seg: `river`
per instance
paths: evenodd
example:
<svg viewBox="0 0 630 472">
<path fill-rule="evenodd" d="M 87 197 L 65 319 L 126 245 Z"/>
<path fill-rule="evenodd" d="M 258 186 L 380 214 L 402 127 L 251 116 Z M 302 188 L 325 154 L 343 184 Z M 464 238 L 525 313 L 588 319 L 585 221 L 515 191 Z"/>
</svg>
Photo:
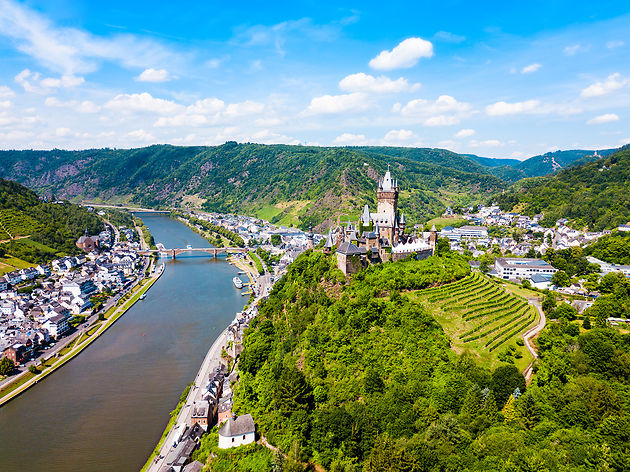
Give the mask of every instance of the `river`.
<svg viewBox="0 0 630 472">
<path fill-rule="evenodd" d="M 165 273 L 148 292 L 146 299 L 137 303 L 105 333 L 77 357 L 40 383 L 0 408 L 0 471 L 43 471 L 52 472 L 83 471 L 138 471 L 157 443 L 173 409 L 186 385 L 193 380 L 206 352 L 216 338 L 247 300 L 234 288 L 231 280 L 238 270 L 223 259 L 214 259 L 206 255 L 188 253 L 168 261 Z M 142 216 L 156 241 L 168 248 L 207 247 L 207 241 L 182 224 L 163 216 Z"/>
</svg>

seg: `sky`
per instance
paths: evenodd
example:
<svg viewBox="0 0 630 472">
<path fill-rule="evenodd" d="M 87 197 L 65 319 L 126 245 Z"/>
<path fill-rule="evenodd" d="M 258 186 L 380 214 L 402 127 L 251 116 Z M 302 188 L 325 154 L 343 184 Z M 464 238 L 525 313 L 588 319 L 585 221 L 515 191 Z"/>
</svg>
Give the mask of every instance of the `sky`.
<svg viewBox="0 0 630 472">
<path fill-rule="evenodd" d="M 48 0 L 19 1 L 0 0 L 0 149 L 45 149 L 128 148 L 160 143 L 180 145 L 216 145 L 229 141 L 333 146 L 372 145 L 436 147 L 483 156 L 521 159 L 559 149 L 605 149 L 630 143 L 630 4 L 626 1 L 578 1 L 479 2 L 443 0 L 439 2 L 332 2 L 326 1 L 226 2 L 181 0 L 177 2 Z"/>
</svg>

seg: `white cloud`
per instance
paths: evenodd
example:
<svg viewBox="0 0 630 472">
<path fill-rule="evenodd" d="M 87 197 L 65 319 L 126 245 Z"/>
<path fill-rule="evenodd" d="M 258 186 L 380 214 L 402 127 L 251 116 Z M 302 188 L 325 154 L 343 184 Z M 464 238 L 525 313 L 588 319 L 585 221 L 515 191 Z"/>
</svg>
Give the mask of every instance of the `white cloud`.
<svg viewBox="0 0 630 472">
<path fill-rule="evenodd" d="M 413 139 L 417 139 L 417 137 L 413 131 L 404 129 L 400 129 L 398 130 L 389 130 L 384 137 L 384 141 L 388 143 L 405 142 Z"/>
<path fill-rule="evenodd" d="M 225 116 L 232 118 L 236 117 L 249 116 L 262 113 L 266 106 L 262 103 L 248 100 L 243 102 L 231 104 L 228 105 L 225 110 Z"/>
<path fill-rule="evenodd" d="M 371 104 L 363 93 L 350 93 L 352 94 L 330 95 L 325 95 L 318 97 L 314 97 L 307 108 L 302 113 L 303 116 L 326 114 L 335 114 L 361 111 L 369 108 Z"/>
<path fill-rule="evenodd" d="M 265 103 L 251 101 L 247 101 L 236 103 L 226 105 L 222 100 L 215 98 L 209 98 L 200 100 L 185 108 L 178 104 L 180 112 L 171 116 L 160 117 L 154 124 L 155 127 L 175 127 L 180 126 L 197 127 L 207 125 L 211 125 L 233 120 L 237 118 L 254 116 L 263 113 L 266 109 Z"/>
<path fill-rule="evenodd" d="M 435 33 L 433 37 L 435 39 L 450 43 L 459 43 L 463 42 L 467 37 L 459 35 L 449 32 L 445 31 L 440 31 Z"/>
<path fill-rule="evenodd" d="M 200 114 L 177 114 L 177 115 L 165 117 L 161 117 L 155 122 L 154 127 L 196 127 L 205 125 L 210 123 L 209 119 L 205 116 Z"/>
<path fill-rule="evenodd" d="M 159 83 L 168 81 L 172 79 L 167 70 L 165 69 L 158 69 L 148 68 L 143 71 L 135 80 L 141 82 L 146 82 Z"/>
<path fill-rule="evenodd" d="M 0 86 L 0 98 L 11 98 L 15 96 L 15 94 L 13 91 L 13 90 L 6 86 Z"/>
<path fill-rule="evenodd" d="M 568 56 L 573 56 L 579 52 L 583 51 L 584 50 L 583 46 L 579 44 L 574 44 L 576 45 L 572 45 L 566 46 L 563 50 L 564 54 Z"/>
<path fill-rule="evenodd" d="M 72 130 L 69 128 L 63 127 L 59 127 L 61 128 L 56 128 L 55 133 L 56 136 L 61 137 L 67 137 L 73 134 Z"/>
<path fill-rule="evenodd" d="M 472 147 L 497 147 L 505 145 L 500 141 L 495 139 L 491 139 L 489 140 L 479 141 L 475 140 L 471 140 L 469 144 Z"/>
<path fill-rule="evenodd" d="M 149 93 L 145 92 L 138 94 L 120 94 L 107 102 L 103 107 L 125 113 L 134 112 L 148 112 L 160 114 L 169 114 L 177 112 L 184 109 L 184 107 L 172 101 L 152 97 Z"/>
<path fill-rule="evenodd" d="M 486 107 L 486 114 L 490 116 L 500 116 L 534 112 L 540 105 L 540 101 L 536 100 L 526 100 L 528 101 L 509 103 L 500 101 Z"/>
<path fill-rule="evenodd" d="M 3 100 L 5 101 L 0 101 L 0 108 L 9 108 L 13 106 L 13 104 L 12 102 L 8 100 Z"/>
<path fill-rule="evenodd" d="M 155 141 L 155 137 L 143 129 L 138 129 L 127 133 L 127 136 L 135 141 L 146 142 L 153 142 Z"/>
<path fill-rule="evenodd" d="M 476 133 L 474 129 L 463 129 L 456 133 L 454 137 L 459 139 L 473 136 Z"/>
<path fill-rule="evenodd" d="M 609 49 L 612 49 L 620 47 L 624 45 L 624 41 L 618 40 L 611 40 L 606 43 L 606 47 Z"/>
<path fill-rule="evenodd" d="M 192 105 L 186 108 L 189 113 L 208 114 L 215 114 L 221 111 L 226 107 L 224 101 L 216 98 L 206 98 L 208 99 L 199 100 Z"/>
<path fill-rule="evenodd" d="M 369 66 L 374 69 L 381 70 L 389 70 L 403 68 L 410 68 L 417 64 L 418 60 L 423 57 L 429 58 L 433 56 L 433 48 L 432 43 L 416 36 L 405 40 L 390 51 L 386 50 L 382 51 L 374 58 L 369 62 Z"/>
<path fill-rule="evenodd" d="M 40 13 L 20 3 L 10 0 L 0 0 L 0 35 L 7 37 L 14 41 L 20 51 L 34 58 L 45 66 L 68 75 L 96 70 L 100 61 L 106 60 L 118 62 L 127 67 L 148 67 L 157 63 L 174 63 L 180 59 L 181 55 L 172 53 L 157 43 L 128 34 L 116 35 L 105 38 L 74 28 L 64 28 L 58 27 Z"/>
<path fill-rule="evenodd" d="M 441 95 L 434 103 L 423 99 L 416 99 L 409 102 L 402 108 L 394 106 L 394 111 L 400 110 L 401 114 L 406 116 L 419 115 L 427 115 L 440 114 L 449 112 L 460 113 L 465 113 L 471 110 L 471 104 L 464 102 L 458 102 L 454 97 L 447 95 Z"/>
<path fill-rule="evenodd" d="M 365 135 L 361 134 L 344 133 L 334 138 L 334 144 L 343 145 L 351 145 L 349 146 L 363 145 L 367 144 L 367 139 Z"/>
<path fill-rule="evenodd" d="M 339 82 L 339 87 L 343 90 L 349 92 L 362 92 L 385 93 L 396 93 L 416 90 L 420 87 L 419 83 L 410 85 L 406 79 L 401 77 L 396 80 L 393 80 L 385 76 L 376 77 L 363 73 L 357 73 L 347 76 Z"/>
<path fill-rule="evenodd" d="M 452 126 L 460 123 L 460 119 L 455 116 L 443 115 L 434 116 L 429 118 L 424 121 L 424 126 Z"/>
<path fill-rule="evenodd" d="M 539 63 L 533 63 L 522 68 L 521 70 L 521 74 L 527 74 L 535 72 L 541 68 L 543 66 Z"/>
<path fill-rule="evenodd" d="M 608 78 L 604 81 L 597 82 L 582 90 L 580 95 L 583 97 L 594 97 L 606 95 L 622 88 L 629 84 L 629 79 L 622 79 L 620 73 L 615 73 L 608 76 Z"/>
<path fill-rule="evenodd" d="M 46 106 L 51 107 L 70 108 L 77 112 L 82 113 L 95 113 L 101 110 L 101 107 L 92 102 L 87 100 L 83 101 L 78 101 L 74 100 L 68 101 L 61 101 L 54 97 L 48 97 L 44 102 Z"/>
<path fill-rule="evenodd" d="M 609 113 L 608 114 L 604 114 L 593 118 L 587 121 L 587 124 L 591 125 L 596 124 L 600 124 L 612 122 L 619 121 L 619 116 L 615 114 Z"/>
<path fill-rule="evenodd" d="M 33 93 L 38 93 L 45 94 L 50 92 L 54 89 L 67 88 L 73 88 L 84 83 L 84 78 L 71 75 L 64 75 L 58 78 L 42 78 L 40 73 L 32 73 L 29 69 L 25 69 L 15 76 L 14 80 L 23 87 L 26 92 Z"/>
</svg>

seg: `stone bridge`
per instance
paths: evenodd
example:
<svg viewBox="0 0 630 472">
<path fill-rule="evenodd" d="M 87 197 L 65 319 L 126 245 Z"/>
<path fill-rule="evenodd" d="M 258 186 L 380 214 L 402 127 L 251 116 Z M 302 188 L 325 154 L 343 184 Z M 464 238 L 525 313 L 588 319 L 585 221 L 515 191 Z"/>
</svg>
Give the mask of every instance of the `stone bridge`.
<svg viewBox="0 0 630 472">
<path fill-rule="evenodd" d="M 249 249 L 238 247 L 208 247 L 206 248 L 182 248 L 168 249 L 164 248 L 152 250 L 146 250 L 138 251 L 138 254 L 145 255 L 149 255 L 157 253 L 166 255 L 174 259 L 179 255 L 186 252 L 190 252 L 207 253 L 216 258 L 218 254 L 225 253 L 247 253 Z"/>
</svg>

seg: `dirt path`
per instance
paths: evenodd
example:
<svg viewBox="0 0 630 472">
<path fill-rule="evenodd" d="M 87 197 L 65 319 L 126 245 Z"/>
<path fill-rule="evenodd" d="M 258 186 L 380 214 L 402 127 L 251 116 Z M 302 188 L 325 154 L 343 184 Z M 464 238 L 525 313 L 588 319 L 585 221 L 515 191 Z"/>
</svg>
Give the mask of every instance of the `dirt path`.
<svg viewBox="0 0 630 472">
<path fill-rule="evenodd" d="M 533 362 L 539 357 L 532 340 L 534 338 L 540 333 L 545 326 L 546 322 L 546 317 L 538 300 L 529 300 L 530 303 L 535 306 L 539 313 L 539 323 L 528 331 L 523 336 L 524 342 L 526 347 L 533 357 L 534 359 L 523 372 L 523 374 L 526 380 L 526 384 L 530 384 L 533 374 Z"/>
</svg>

